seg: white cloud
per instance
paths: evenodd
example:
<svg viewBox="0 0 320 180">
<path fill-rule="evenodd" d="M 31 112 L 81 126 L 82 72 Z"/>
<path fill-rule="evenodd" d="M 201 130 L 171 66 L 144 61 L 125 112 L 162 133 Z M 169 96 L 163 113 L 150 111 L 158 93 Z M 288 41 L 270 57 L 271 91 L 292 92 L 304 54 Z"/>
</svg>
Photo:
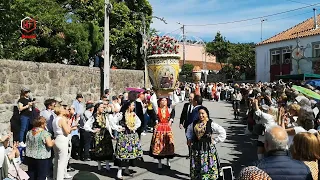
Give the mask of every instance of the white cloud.
<svg viewBox="0 0 320 180">
<path fill-rule="evenodd" d="M 242 1 L 230 0 L 221 1 L 219 0 L 186 0 L 182 1 L 154 0 L 150 0 L 150 2 L 153 7 L 154 15 L 165 18 L 168 23 L 167 26 L 157 19 L 156 18 L 151 26 L 163 33 L 168 33 L 180 28 L 182 26 L 176 23 L 179 22 L 186 24 L 212 24 L 237 20 L 252 18 L 289 10 L 301 7 L 305 5 L 283 1 L 281 3 L 271 2 L 272 0 L 267 4 L 263 4 L 253 0 Z M 209 40 L 213 38 L 217 31 L 219 31 L 228 39 L 235 41 L 252 41 L 256 42 L 260 41 L 261 24 L 259 18 L 257 20 L 239 23 L 214 26 L 186 26 L 187 35 L 200 37 Z M 302 10 L 297 11 L 277 16 L 266 18 L 269 20 L 263 23 L 263 37 L 270 37 L 297 24 L 313 15 L 312 8 L 307 8 Z M 295 15 L 310 11 L 310 13 L 304 15 L 296 16 Z M 284 19 L 276 21 L 272 21 L 277 19 L 285 17 Z M 312 4 L 318 2 L 307 2 Z M 175 31 L 175 33 L 179 33 L 179 31 Z"/>
</svg>

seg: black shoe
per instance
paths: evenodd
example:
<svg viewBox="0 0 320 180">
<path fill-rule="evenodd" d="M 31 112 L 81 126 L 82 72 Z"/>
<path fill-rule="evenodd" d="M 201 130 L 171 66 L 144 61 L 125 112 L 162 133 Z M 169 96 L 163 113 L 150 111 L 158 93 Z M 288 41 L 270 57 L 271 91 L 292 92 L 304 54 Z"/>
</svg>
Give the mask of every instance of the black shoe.
<svg viewBox="0 0 320 180">
<path fill-rule="evenodd" d="M 91 161 L 91 159 L 89 158 L 85 158 L 84 161 Z"/>
</svg>

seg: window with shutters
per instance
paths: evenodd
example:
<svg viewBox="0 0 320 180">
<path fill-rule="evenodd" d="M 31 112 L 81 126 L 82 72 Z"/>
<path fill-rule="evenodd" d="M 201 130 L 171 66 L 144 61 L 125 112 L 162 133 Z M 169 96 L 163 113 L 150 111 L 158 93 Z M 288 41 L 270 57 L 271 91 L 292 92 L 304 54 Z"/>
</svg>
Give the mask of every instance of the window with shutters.
<svg viewBox="0 0 320 180">
<path fill-rule="evenodd" d="M 283 64 L 290 64 L 291 62 L 291 56 L 292 58 L 291 54 L 291 50 L 289 49 L 283 49 L 282 51 L 282 55 L 283 59 L 282 57 L 283 61 Z"/>
<path fill-rule="evenodd" d="M 281 60 L 281 51 L 279 50 L 272 50 L 271 53 L 271 63 L 269 64 L 274 65 L 279 65 Z"/>
<path fill-rule="evenodd" d="M 318 44 L 313 44 L 313 57 L 320 58 L 320 43 L 316 43 Z"/>
</svg>

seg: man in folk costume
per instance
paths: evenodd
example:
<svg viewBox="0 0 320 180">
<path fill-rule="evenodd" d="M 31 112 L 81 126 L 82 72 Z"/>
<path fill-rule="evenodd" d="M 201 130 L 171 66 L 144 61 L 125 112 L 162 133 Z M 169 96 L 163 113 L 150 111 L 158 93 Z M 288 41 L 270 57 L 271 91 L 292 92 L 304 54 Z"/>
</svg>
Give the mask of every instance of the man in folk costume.
<svg viewBox="0 0 320 180">
<path fill-rule="evenodd" d="M 142 92 L 137 95 L 137 98 L 135 102 L 135 112 L 136 114 L 139 118 L 141 122 L 141 126 L 137 129 L 137 132 L 139 136 L 139 139 L 141 139 L 141 135 L 143 130 L 144 124 L 145 123 L 144 120 L 144 115 L 146 112 L 146 110 L 144 102 L 145 98 L 145 94 Z"/>
<path fill-rule="evenodd" d="M 185 133 L 186 133 L 188 126 L 187 127 L 188 121 L 188 119 L 191 115 L 193 108 L 193 101 L 194 95 L 192 92 L 189 97 L 189 102 L 188 102 L 184 104 L 182 112 L 180 118 L 180 126 L 179 124 L 180 129 L 184 128 L 185 129 Z M 190 157 L 190 147 L 188 146 L 189 153 L 187 159 Z"/>
<path fill-rule="evenodd" d="M 153 157 L 159 161 L 158 168 L 162 170 L 162 166 L 161 159 L 167 158 L 167 166 L 171 167 L 170 166 L 169 158 L 171 160 L 174 156 L 174 146 L 173 133 L 171 127 L 172 124 L 174 119 L 175 114 L 175 110 L 171 108 L 171 104 L 170 99 L 162 97 L 164 98 L 159 98 L 158 102 L 158 106 L 155 108 L 157 116 L 156 124 L 152 138 L 150 148 L 150 156 Z"/>
</svg>

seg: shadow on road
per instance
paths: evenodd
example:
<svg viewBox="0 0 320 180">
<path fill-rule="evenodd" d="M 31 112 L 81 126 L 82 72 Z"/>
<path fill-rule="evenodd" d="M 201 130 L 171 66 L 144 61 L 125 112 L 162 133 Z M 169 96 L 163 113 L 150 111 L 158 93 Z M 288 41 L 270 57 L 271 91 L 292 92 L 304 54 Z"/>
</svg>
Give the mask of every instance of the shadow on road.
<svg viewBox="0 0 320 180">
<path fill-rule="evenodd" d="M 137 162 L 136 166 L 142 169 L 148 170 L 134 175 L 135 179 L 136 178 L 139 176 L 149 172 L 159 175 L 163 176 L 167 176 L 173 178 L 183 180 L 187 180 L 190 178 L 186 178 L 184 177 L 188 177 L 189 174 L 182 173 L 178 171 L 170 169 L 168 166 L 164 165 L 163 164 L 163 169 L 158 169 L 158 165 L 157 163 L 149 162 Z M 162 160 L 164 161 L 161 163 L 165 164 L 166 160 Z M 146 180 L 148 179 L 143 179 Z"/>
<path fill-rule="evenodd" d="M 246 135 L 244 134 L 246 126 L 246 119 L 244 109 L 242 109 L 241 114 L 241 120 L 227 119 L 226 122 L 231 126 L 228 126 L 226 130 L 227 132 L 227 138 L 226 143 L 234 145 L 234 151 L 230 154 L 229 155 L 235 156 L 231 162 L 227 164 L 223 163 L 222 162 L 222 167 L 225 166 L 230 166 L 230 163 L 234 171 L 234 175 L 237 177 L 242 168 L 249 165 L 253 162 L 257 160 L 256 149 L 256 144 L 254 140 L 255 138 L 251 135 Z"/>
<path fill-rule="evenodd" d="M 107 177 L 114 178 L 116 178 L 117 170 L 118 172 L 118 167 L 113 168 L 111 167 L 110 171 L 103 170 L 99 171 L 97 168 L 97 166 L 92 166 L 88 164 L 73 163 L 69 164 L 75 169 L 80 171 L 84 171 L 93 172 L 100 175 Z"/>
</svg>

